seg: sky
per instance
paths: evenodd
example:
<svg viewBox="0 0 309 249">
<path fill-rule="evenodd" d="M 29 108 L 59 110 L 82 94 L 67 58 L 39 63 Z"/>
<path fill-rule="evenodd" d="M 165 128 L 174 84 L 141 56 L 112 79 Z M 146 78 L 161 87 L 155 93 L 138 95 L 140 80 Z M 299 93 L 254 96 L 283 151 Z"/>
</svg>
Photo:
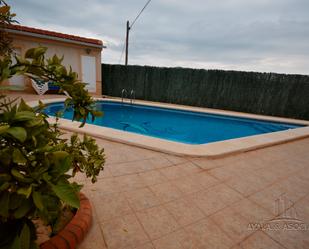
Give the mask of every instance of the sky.
<svg viewBox="0 0 309 249">
<path fill-rule="evenodd" d="M 129 64 L 159 66 L 252 71 L 305 74 L 309 75 L 309 0 L 152 0 L 133 26 L 130 32 L 129 55 Z M 148 0 L 35 0 L 6 0 L 17 15 L 16 19 L 23 25 L 87 37 L 101 39 L 107 48 L 103 50 L 102 63 L 119 64 L 124 64 L 124 53 L 121 57 L 124 45 L 126 26 L 126 20 L 132 22 Z"/>
</svg>

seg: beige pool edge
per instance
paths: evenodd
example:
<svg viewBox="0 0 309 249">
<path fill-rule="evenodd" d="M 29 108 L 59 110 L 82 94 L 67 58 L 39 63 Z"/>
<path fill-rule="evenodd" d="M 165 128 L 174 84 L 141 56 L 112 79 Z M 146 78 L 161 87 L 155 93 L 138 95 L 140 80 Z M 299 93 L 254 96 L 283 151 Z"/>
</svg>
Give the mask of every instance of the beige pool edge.
<svg viewBox="0 0 309 249">
<path fill-rule="evenodd" d="M 85 124 L 84 128 L 79 128 L 80 122 L 72 121 L 64 119 L 59 119 L 59 126 L 60 128 L 68 131 L 91 135 L 91 136 L 136 146 L 175 155 L 197 157 L 217 158 L 252 150 L 271 146 L 309 137 L 309 121 L 291 119 L 244 113 L 205 108 L 194 107 L 144 101 L 136 100 L 134 104 L 140 104 L 159 107 L 193 111 L 225 115 L 271 121 L 283 122 L 297 124 L 306 125 L 308 126 L 299 128 L 276 132 L 228 140 L 198 145 L 193 145 L 180 143 L 142 135 L 90 124 Z M 50 103 L 62 101 L 66 98 L 59 98 L 55 99 L 47 99 L 41 101 L 46 104 Z M 121 99 L 109 98 L 95 98 L 98 100 L 108 100 L 117 102 L 121 102 Z M 32 106 L 37 105 L 38 101 L 32 101 L 27 103 Z M 51 123 L 55 122 L 55 118 L 48 118 Z"/>
</svg>

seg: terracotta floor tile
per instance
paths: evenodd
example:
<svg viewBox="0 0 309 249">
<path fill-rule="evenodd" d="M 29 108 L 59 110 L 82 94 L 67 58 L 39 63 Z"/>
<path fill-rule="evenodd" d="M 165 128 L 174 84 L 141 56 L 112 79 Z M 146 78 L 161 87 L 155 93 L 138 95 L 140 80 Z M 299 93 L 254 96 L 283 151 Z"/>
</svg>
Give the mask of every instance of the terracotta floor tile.
<svg viewBox="0 0 309 249">
<path fill-rule="evenodd" d="M 106 247 L 104 239 L 99 225 L 97 220 L 96 220 L 94 216 L 93 222 L 90 229 L 87 234 L 87 235 L 80 245 L 78 245 L 78 249 L 91 249 L 95 248 L 106 249 Z"/>
<path fill-rule="evenodd" d="M 265 231 L 271 238 L 279 243 L 285 247 L 289 249 L 305 249 L 309 248 L 309 224 L 304 223 L 303 225 L 304 229 L 307 225 L 307 230 L 301 230 L 301 229 L 298 222 L 294 222 L 290 220 L 282 220 L 284 221 L 280 221 L 276 222 L 276 229 L 274 230 L 270 230 L 270 229 Z M 285 228 L 288 224 L 291 228 L 291 230 L 285 229 Z M 295 227 L 300 229 L 294 229 L 296 230 L 292 229 Z M 277 229 L 278 225 L 281 228 Z"/>
<path fill-rule="evenodd" d="M 144 170 L 140 168 L 144 166 L 144 161 L 135 161 L 133 162 L 127 162 L 129 163 L 124 162 L 122 163 L 109 165 L 111 173 L 114 177 L 120 176 L 137 173 L 145 171 Z"/>
<path fill-rule="evenodd" d="M 235 154 L 237 155 L 232 155 L 216 159 L 211 160 L 216 164 L 220 166 L 225 165 L 231 165 L 238 161 L 242 160 L 242 154 Z"/>
<path fill-rule="evenodd" d="M 307 168 L 305 168 L 298 172 L 297 175 L 298 176 L 304 180 L 308 182 L 309 180 L 309 167 Z"/>
<path fill-rule="evenodd" d="M 137 247 L 134 247 L 134 249 L 155 249 L 155 248 L 151 242 L 148 242 L 148 243 L 141 245 Z"/>
<path fill-rule="evenodd" d="M 160 170 L 160 171 L 167 179 L 172 180 L 179 178 L 184 177 L 186 176 L 186 172 L 185 172 L 181 170 L 180 169 L 178 165 L 174 165 L 176 166 L 167 167 Z"/>
<path fill-rule="evenodd" d="M 90 191 L 95 192 L 99 192 L 103 194 L 109 194 L 116 193 L 121 191 L 120 187 L 117 181 L 114 180 L 114 178 L 102 178 L 104 179 L 99 179 L 95 184 L 91 184 L 87 185 L 87 189 L 88 187 Z"/>
<path fill-rule="evenodd" d="M 151 239 L 153 240 L 163 236 L 176 230 L 180 227 L 179 226 L 173 217 L 168 212 L 168 211 L 161 206 L 157 207 L 155 207 L 141 211 L 136 213 L 140 222 Z"/>
<path fill-rule="evenodd" d="M 120 176 L 130 174 L 127 172 L 128 168 L 126 167 L 124 167 L 120 164 L 109 164 L 110 172 L 112 176 Z"/>
<path fill-rule="evenodd" d="M 252 235 L 240 244 L 243 249 L 285 249 L 282 246 L 273 240 L 268 236 L 262 232 L 260 230 Z"/>
<path fill-rule="evenodd" d="M 279 215 L 276 208 L 276 204 L 278 200 L 280 197 L 284 197 L 287 201 L 285 203 L 285 207 L 283 208 L 288 209 L 291 205 L 295 204 L 288 198 L 290 198 L 288 194 L 287 189 L 280 183 L 276 183 L 261 191 L 250 196 L 249 195 L 249 199 L 268 210 L 270 212 L 275 215 Z M 282 209 L 281 212 L 283 211 Z"/>
<path fill-rule="evenodd" d="M 142 154 L 130 153 L 128 153 L 128 150 L 123 147 L 119 146 L 121 147 L 118 146 L 108 151 L 108 150 L 105 152 L 107 156 L 106 161 L 106 163 L 111 164 L 116 164 L 121 163 L 134 161 L 141 160 Z"/>
<path fill-rule="evenodd" d="M 215 163 L 215 160 L 201 158 L 198 158 L 190 160 L 196 165 L 202 169 L 210 169 L 218 167 L 218 164 Z"/>
<path fill-rule="evenodd" d="M 294 160 L 285 160 L 283 161 L 279 161 L 278 164 L 282 171 L 286 171 L 285 172 L 290 174 L 290 175 L 294 173 L 295 173 L 303 168 L 303 164 L 296 163 L 298 162 Z"/>
<path fill-rule="evenodd" d="M 189 244 L 188 241 L 190 239 L 186 232 L 182 229 L 181 229 L 177 231 L 169 234 L 159 239 L 153 241 L 153 245 L 154 244 L 156 249 L 185 249 L 190 248 L 192 249 L 194 247 L 188 247 Z"/>
<path fill-rule="evenodd" d="M 103 223 L 101 225 L 106 243 L 109 249 L 122 249 L 133 248 L 146 243 L 149 240 L 142 227 L 137 219 L 136 215 L 126 215 L 119 218 L 113 219 Z"/>
<path fill-rule="evenodd" d="M 264 163 L 266 162 L 259 157 L 260 156 L 251 155 L 248 153 L 244 153 L 242 159 L 242 161 L 247 170 L 255 171 L 265 167 L 268 165 Z"/>
<path fill-rule="evenodd" d="M 182 164 L 181 164 L 161 169 L 160 171 L 164 176 L 170 180 L 175 180 L 175 179 L 187 176 L 189 174 L 196 173 L 201 171 L 200 169 L 190 162 Z"/>
<path fill-rule="evenodd" d="M 268 165 L 268 167 L 264 168 L 269 171 L 271 175 L 272 174 L 277 175 L 278 179 L 282 179 L 288 177 L 289 175 L 289 173 L 284 171 L 284 170 L 281 169 L 280 164 L 276 163 L 275 163 L 271 165 Z"/>
<path fill-rule="evenodd" d="M 290 198 L 291 201 L 296 202 L 305 196 L 308 195 L 309 191 L 309 181 L 306 180 L 296 175 L 294 175 L 290 177 L 281 181 L 282 186 L 287 189 L 287 193 Z"/>
<path fill-rule="evenodd" d="M 136 174 L 132 174 L 134 175 L 129 175 L 117 177 L 114 178 L 117 183 L 118 183 L 119 187 L 122 191 L 129 191 L 134 190 L 140 188 L 146 187 L 146 184 L 140 176 Z"/>
<path fill-rule="evenodd" d="M 190 175 L 196 173 L 198 173 L 203 171 L 205 170 L 202 170 L 194 164 L 191 162 L 185 162 L 187 163 L 178 164 L 178 169 L 180 169 L 183 173 L 184 171 L 186 175 Z"/>
<path fill-rule="evenodd" d="M 82 184 L 85 182 L 86 178 L 85 174 L 80 172 L 77 172 L 75 176 L 73 177 L 75 178 L 71 178 L 70 181 L 71 183 L 71 181 L 75 181 Z M 103 172 L 100 172 L 100 174 L 101 176 Z"/>
<path fill-rule="evenodd" d="M 163 157 L 170 161 L 173 164 L 178 164 L 182 163 L 189 162 L 188 159 L 187 159 L 184 157 L 176 156 L 167 154 L 166 153 Z"/>
<path fill-rule="evenodd" d="M 305 223 L 309 224 L 309 196 L 307 196 L 295 204 L 293 207 L 296 211 L 298 218 L 299 219 Z"/>
<path fill-rule="evenodd" d="M 262 168 L 255 171 L 254 172 L 255 174 L 263 179 L 265 179 L 265 181 L 269 184 L 275 183 L 276 181 L 280 179 L 280 177 L 277 173 L 270 171 L 268 167 L 264 168 Z"/>
<path fill-rule="evenodd" d="M 99 173 L 99 176 L 96 177 L 99 179 L 104 178 L 108 178 L 113 176 L 112 174 L 109 166 L 104 165 L 104 170 Z"/>
<path fill-rule="evenodd" d="M 159 169 L 171 166 L 174 164 L 164 156 L 166 155 L 164 154 L 162 154 L 162 155 L 150 158 L 147 161 L 148 164 L 151 169 Z"/>
<path fill-rule="evenodd" d="M 242 249 L 244 248 L 240 247 L 240 245 L 235 245 L 230 249 Z"/>
<path fill-rule="evenodd" d="M 160 201 L 156 195 L 148 188 L 141 188 L 136 190 L 128 192 L 125 192 L 125 196 L 126 196 L 130 204 L 134 211 L 138 211 L 155 206 L 160 204 Z"/>
<path fill-rule="evenodd" d="M 251 175 L 252 172 L 254 172 L 254 169 L 252 169 L 252 163 L 251 165 L 250 161 L 235 161 L 234 163 L 229 165 L 228 167 L 230 171 L 232 171 L 234 175 L 239 176 L 244 176 Z"/>
<path fill-rule="evenodd" d="M 273 214 L 262 207 L 253 202 L 248 199 L 243 199 L 229 206 L 245 218 L 250 222 L 264 222 L 274 218 L 274 214 Z"/>
<path fill-rule="evenodd" d="M 248 228 L 249 221 L 242 216 L 230 207 L 228 207 L 216 213 L 210 217 L 236 244 L 240 242 L 250 235 L 250 234 L 254 232 Z"/>
<path fill-rule="evenodd" d="M 270 184 L 270 183 L 263 178 L 255 174 L 251 173 L 248 174 L 244 176 L 234 176 L 225 182 L 226 184 L 235 190 L 239 192 L 244 196 L 248 196 L 259 191 L 263 189 Z"/>
<path fill-rule="evenodd" d="M 220 183 L 221 182 L 209 174 L 205 172 L 201 172 L 193 175 L 192 178 L 193 178 L 195 182 L 199 183 L 204 189 L 211 187 Z"/>
<path fill-rule="evenodd" d="M 219 167 L 212 169 L 208 171 L 209 174 L 214 177 L 220 181 L 225 181 L 229 179 L 234 176 L 235 176 L 235 174 L 230 167 L 226 166 L 228 167 L 222 166 L 224 167 Z"/>
<path fill-rule="evenodd" d="M 157 197 L 163 202 L 167 202 L 181 198 L 183 195 L 183 193 L 177 188 L 169 182 L 167 182 L 165 183 L 158 184 L 156 185 L 150 186 L 150 188 Z"/>
<path fill-rule="evenodd" d="M 203 186 L 197 181 L 195 179 L 193 176 L 194 175 L 189 175 L 189 176 L 178 178 L 170 183 L 174 184 L 182 193 L 186 194 L 190 194 L 196 192 L 197 192 L 203 189 Z"/>
<path fill-rule="evenodd" d="M 128 214 L 133 213 L 133 211 L 124 195 L 125 194 L 120 193 L 116 194 L 106 194 L 96 193 L 91 200 L 91 203 L 93 207 L 96 211 L 98 218 L 99 221 L 101 222 L 117 217 Z"/>
<path fill-rule="evenodd" d="M 185 226 L 195 222 L 202 219 L 203 218 L 205 218 L 205 215 L 191 202 L 187 199 L 183 198 L 178 200 L 170 202 L 164 205 L 164 206 L 181 226 Z"/>
<path fill-rule="evenodd" d="M 143 180 L 147 186 L 149 186 L 165 182 L 168 180 L 159 170 L 151 170 L 153 171 L 149 171 L 142 173 L 139 174 L 139 175 Z"/>
<path fill-rule="evenodd" d="M 234 243 L 214 222 L 206 218 L 201 221 L 188 226 L 184 228 L 188 235 L 190 239 L 186 240 L 188 244 L 186 248 L 205 249 L 226 249 L 232 247 Z"/>
<path fill-rule="evenodd" d="M 231 204 L 243 198 L 240 194 L 226 186 L 222 184 L 220 184 L 206 190 L 196 193 L 189 197 L 192 201 L 196 203 L 196 204 L 206 216 L 210 215 Z"/>
</svg>

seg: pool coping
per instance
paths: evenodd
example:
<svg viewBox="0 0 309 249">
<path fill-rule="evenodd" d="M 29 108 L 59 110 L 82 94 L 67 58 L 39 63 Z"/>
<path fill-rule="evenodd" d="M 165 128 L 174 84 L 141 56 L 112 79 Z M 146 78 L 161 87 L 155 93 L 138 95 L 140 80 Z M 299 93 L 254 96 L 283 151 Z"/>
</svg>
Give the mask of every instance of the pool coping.
<svg viewBox="0 0 309 249">
<path fill-rule="evenodd" d="M 73 132 L 84 133 L 95 137 L 153 150 L 175 155 L 197 157 L 219 158 L 233 154 L 271 146 L 309 137 L 309 121 L 261 115 L 214 109 L 179 105 L 154 102 L 139 100 L 135 100 L 134 104 L 167 108 L 205 113 L 215 114 L 245 118 L 294 124 L 306 125 L 307 126 L 298 128 L 275 132 L 239 138 L 232 139 L 204 144 L 194 145 L 175 142 L 143 135 L 95 125 L 91 124 L 85 124 L 84 128 L 79 128 L 80 122 L 59 118 L 59 128 Z M 55 98 L 40 100 L 45 104 L 64 101 L 67 98 Z M 118 102 L 123 101 L 118 98 L 106 98 L 94 98 L 97 100 L 104 100 Z M 36 106 L 38 101 L 28 101 L 29 106 Z M 56 119 L 53 117 L 48 117 L 49 122 L 54 123 Z"/>
</svg>

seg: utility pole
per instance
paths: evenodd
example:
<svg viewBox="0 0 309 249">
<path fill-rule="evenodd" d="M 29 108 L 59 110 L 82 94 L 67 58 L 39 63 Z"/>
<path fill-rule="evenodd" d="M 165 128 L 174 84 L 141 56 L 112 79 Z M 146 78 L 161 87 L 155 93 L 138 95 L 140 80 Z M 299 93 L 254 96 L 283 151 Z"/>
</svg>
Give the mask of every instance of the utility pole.
<svg viewBox="0 0 309 249">
<path fill-rule="evenodd" d="M 131 27 L 129 21 L 127 21 L 126 26 L 126 34 L 125 51 L 125 65 L 128 65 L 128 54 L 129 38 L 129 32 L 139 17 L 151 1 L 152 0 L 148 0 L 147 2 L 136 17 L 133 21 L 131 25 Z M 123 51 L 123 49 L 120 57 L 120 61 L 122 59 Z"/>
<path fill-rule="evenodd" d="M 129 64 L 128 63 L 128 54 L 129 38 L 129 34 L 130 28 L 129 21 L 127 21 L 126 26 L 126 39 L 125 54 L 125 65 Z"/>
</svg>

